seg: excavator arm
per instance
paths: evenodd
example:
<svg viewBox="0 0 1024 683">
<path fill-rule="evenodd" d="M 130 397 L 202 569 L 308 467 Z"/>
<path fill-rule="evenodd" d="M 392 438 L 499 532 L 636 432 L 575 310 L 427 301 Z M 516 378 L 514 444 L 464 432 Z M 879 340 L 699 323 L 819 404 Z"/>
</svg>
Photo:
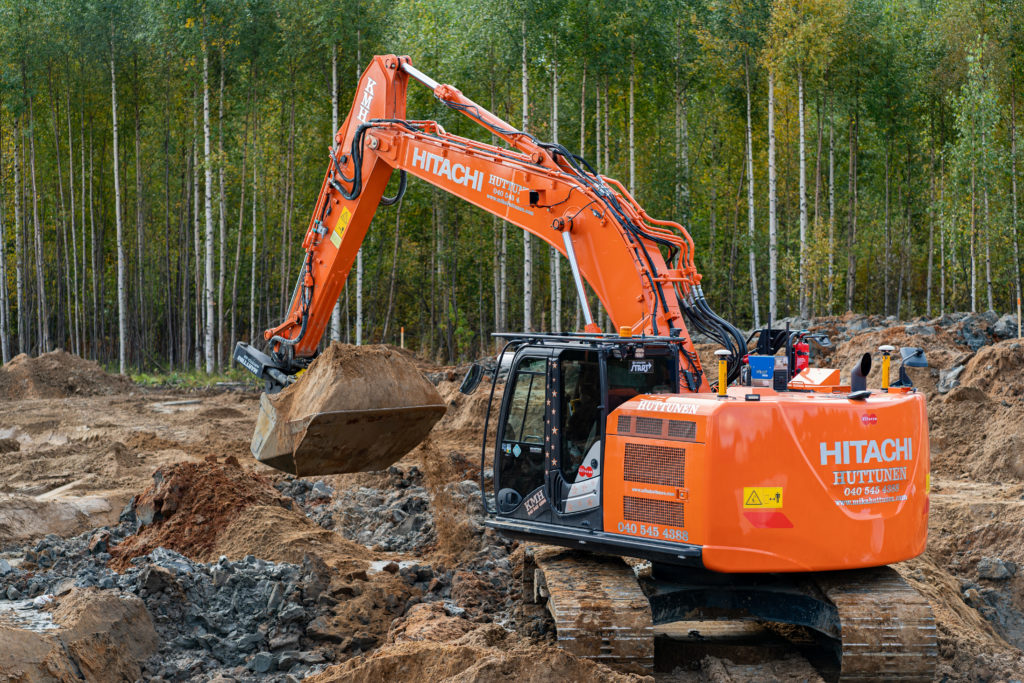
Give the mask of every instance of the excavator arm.
<svg viewBox="0 0 1024 683">
<path fill-rule="evenodd" d="M 386 187 L 395 169 L 401 173 L 398 194 L 404 192 L 408 173 L 463 199 L 535 235 L 559 251 L 570 264 L 588 332 L 597 332 L 583 283 L 587 282 L 605 307 L 616 329 L 628 328 L 632 334 L 673 336 L 684 339 L 681 390 L 707 391 L 711 388 L 690 340 L 687 321 L 730 348 L 735 373 L 746 344 L 738 331 L 711 311 L 700 288 L 701 277 L 694 264 L 692 238 L 679 223 L 651 219 L 620 183 L 596 173 L 584 160 L 557 144 L 543 142 L 507 123 L 450 86 L 437 83 L 412 66 L 409 56 L 376 56 L 361 77 L 352 108 L 334 140 L 325 176 L 303 243 L 305 255 L 288 314 L 281 324 L 265 332 L 267 355 L 241 342 L 236 349 L 235 358 L 274 389 L 286 385 L 315 355 L 324 330 L 378 206 L 394 204 L 399 197 L 385 198 Z M 410 76 L 427 86 L 444 105 L 459 111 L 508 144 L 511 150 L 451 134 L 435 121 L 406 120 L 406 93 Z"/>
</svg>

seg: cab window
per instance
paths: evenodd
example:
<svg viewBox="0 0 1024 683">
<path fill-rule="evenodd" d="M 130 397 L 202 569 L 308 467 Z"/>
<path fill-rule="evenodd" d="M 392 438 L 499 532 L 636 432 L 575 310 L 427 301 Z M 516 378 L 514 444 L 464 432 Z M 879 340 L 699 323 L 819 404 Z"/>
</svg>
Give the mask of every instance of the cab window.
<svg viewBox="0 0 1024 683">
<path fill-rule="evenodd" d="M 527 359 L 521 363 L 517 371 L 509 410 L 503 440 L 540 445 L 544 443 L 544 427 L 546 392 L 545 363 L 544 359 Z"/>
</svg>

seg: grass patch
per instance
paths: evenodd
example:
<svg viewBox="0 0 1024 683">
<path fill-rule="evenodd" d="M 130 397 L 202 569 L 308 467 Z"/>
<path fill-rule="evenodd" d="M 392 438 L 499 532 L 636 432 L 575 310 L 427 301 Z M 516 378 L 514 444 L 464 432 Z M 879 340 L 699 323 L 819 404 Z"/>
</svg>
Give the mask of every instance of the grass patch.
<svg viewBox="0 0 1024 683">
<path fill-rule="evenodd" d="M 186 389 L 218 389 L 225 383 L 240 384 L 252 389 L 261 389 L 261 384 L 251 373 L 239 368 L 233 368 L 225 372 L 210 374 L 195 370 L 160 373 L 142 372 L 129 374 L 130 379 L 138 385 L 148 387 L 164 387 Z"/>
</svg>

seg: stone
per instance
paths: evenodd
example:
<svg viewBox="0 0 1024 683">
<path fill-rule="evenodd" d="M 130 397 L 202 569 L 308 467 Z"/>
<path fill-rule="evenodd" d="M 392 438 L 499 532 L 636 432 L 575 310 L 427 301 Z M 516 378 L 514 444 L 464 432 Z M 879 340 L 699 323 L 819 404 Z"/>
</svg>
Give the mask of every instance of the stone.
<svg viewBox="0 0 1024 683">
<path fill-rule="evenodd" d="M 965 365 L 959 365 L 949 370 L 940 370 L 937 386 L 938 393 L 943 394 L 949 393 L 953 389 L 959 386 L 959 377 L 965 369 Z"/>
<path fill-rule="evenodd" d="M 7 599 L 12 601 L 21 599 L 22 595 L 20 591 L 14 586 L 9 586 L 6 592 Z"/>
<path fill-rule="evenodd" d="M 1017 336 L 1018 327 L 1017 326 L 1017 319 L 1015 315 L 1005 314 L 993 325 L 992 330 L 993 335 L 1001 339 L 1006 339 Z"/>
<path fill-rule="evenodd" d="M 259 652 L 249 662 L 249 668 L 256 673 L 260 674 L 269 672 L 276 668 L 276 663 L 272 654 L 267 652 Z"/>
<path fill-rule="evenodd" d="M 111 534 L 105 530 L 101 530 L 93 535 L 89 541 L 89 552 L 93 554 L 105 553 L 109 548 Z"/>
<path fill-rule="evenodd" d="M 278 581 L 274 585 L 267 603 L 267 609 L 271 611 L 275 610 L 282 604 L 284 596 L 284 585 Z"/>
<path fill-rule="evenodd" d="M 1016 565 L 1011 562 L 1007 562 L 999 558 L 989 557 L 984 557 L 978 562 L 977 571 L 979 578 L 994 580 L 1006 580 L 1013 577 L 1016 572 Z"/>
<path fill-rule="evenodd" d="M 318 616 L 309 623 L 306 628 L 306 636 L 314 640 L 324 641 L 338 643 L 342 642 L 343 638 L 336 632 L 324 616 Z"/>
<path fill-rule="evenodd" d="M 305 610 L 301 606 L 291 603 L 278 613 L 278 618 L 284 623 L 295 621 L 303 620 L 306 616 Z"/>
<path fill-rule="evenodd" d="M 318 498 L 331 498 L 333 491 L 324 481 L 318 481 L 313 484 L 311 491 L 311 496 Z"/>
<path fill-rule="evenodd" d="M 4 576 L 13 571 L 12 567 L 5 559 L 0 559 L 0 576 Z"/>
</svg>

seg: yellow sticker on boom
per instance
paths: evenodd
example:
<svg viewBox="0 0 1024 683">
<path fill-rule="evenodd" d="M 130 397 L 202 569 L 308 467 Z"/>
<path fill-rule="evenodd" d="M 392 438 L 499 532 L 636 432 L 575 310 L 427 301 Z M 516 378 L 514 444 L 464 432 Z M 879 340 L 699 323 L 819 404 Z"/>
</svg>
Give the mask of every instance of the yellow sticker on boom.
<svg viewBox="0 0 1024 683">
<path fill-rule="evenodd" d="M 340 248 L 343 236 L 352 216 L 352 214 L 348 208 L 349 207 L 344 207 L 339 217 L 339 219 L 330 237 L 331 242 L 336 248 Z"/>
<path fill-rule="evenodd" d="M 759 509 L 778 508 L 783 508 L 783 487 L 744 487 L 743 492 L 743 507 Z"/>
</svg>

